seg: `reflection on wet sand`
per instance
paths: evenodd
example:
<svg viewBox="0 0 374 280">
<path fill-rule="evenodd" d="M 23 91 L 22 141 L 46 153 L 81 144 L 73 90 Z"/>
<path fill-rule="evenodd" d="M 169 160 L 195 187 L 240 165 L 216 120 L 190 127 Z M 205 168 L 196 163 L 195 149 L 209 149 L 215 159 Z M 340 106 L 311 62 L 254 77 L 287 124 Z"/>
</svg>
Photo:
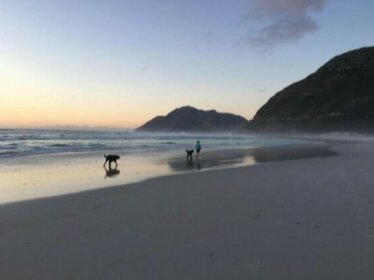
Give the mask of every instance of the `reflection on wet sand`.
<svg viewBox="0 0 374 280">
<path fill-rule="evenodd" d="M 307 158 L 336 156 L 337 153 L 329 149 L 328 145 L 300 145 L 298 146 L 283 146 L 248 149 L 239 149 L 219 151 L 208 151 L 203 154 L 199 160 L 188 160 L 186 161 L 184 157 L 176 158 L 178 157 L 169 158 L 167 162 L 172 171 L 187 171 L 195 169 L 197 170 L 210 168 L 214 168 L 228 166 L 235 166 L 248 165 L 258 163 L 272 162 L 276 161 L 293 160 Z"/>
<path fill-rule="evenodd" d="M 195 169 L 199 170 L 201 169 L 201 165 L 199 161 L 194 162 L 192 159 L 191 160 L 187 160 L 186 163 L 186 168 L 187 170 L 191 169 Z"/>
<path fill-rule="evenodd" d="M 118 166 L 115 166 L 115 168 L 112 168 L 110 164 L 109 166 L 109 170 L 106 166 L 103 167 L 106 173 L 104 179 L 105 177 L 105 179 L 109 177 L 109 178 L 114 177 L 120 174 L 120 169 L 119 171 Z"/>
<path fill-rule="evenodd" d="M 153 154 L 127 155 L 120 170 L 116 168 L 105 169 L 104 177 L 102 170 L 102 155 L 81 154 L 72 156 L 68 154 L 35 156 L 14 158 L 0 163 L 0 204 L 29 199 L 65 194 L 139 181 L 148 178 L 182 172 L 205 170 L 215 168 L 235 167 L 260 163 L 305 158 L 333 156 L 337 154 L 329 149 L 327 145 L 292 145 L 294 146 L 271 147 L 252 149 L 215 150 L 204 150 L 198 161 L 193 157 L 191 162 L 186 162 L 185 152 L 164 154 L 157 153 Z"/>
<path fill-rule="evenodd" d="M 181 171 L 199 170 L 204 169 L 230 165 L 250 164 L 254 162 L 250 156 L 249 158 L 248 150 L 241 150 L 236 150 L 210 151 L 206 151 L 201 155 L 199 160 L 193 159 L 187 159 L 184 157 L 173 157 L 168 159 L 167 162 L 172 171 L 176 172 Z"/>
</svg>

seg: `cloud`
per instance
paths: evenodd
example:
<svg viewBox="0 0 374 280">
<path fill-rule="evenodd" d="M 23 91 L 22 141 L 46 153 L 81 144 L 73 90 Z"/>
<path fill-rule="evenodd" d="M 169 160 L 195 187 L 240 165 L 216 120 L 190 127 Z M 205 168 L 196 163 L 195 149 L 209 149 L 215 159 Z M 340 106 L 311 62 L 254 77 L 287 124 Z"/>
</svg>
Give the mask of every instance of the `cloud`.
<svg viewBox="0 0 374 280">
<path fill-rule="evenodd" d="M 290 42 L 295 42 L 304 37 L 306 34 L 314 32 L 319 29 L 317 22 L 311 17 L 310 13 L 321 11 L 323 8 L 326 0 L 253 0 L 251 10 L 248 16 L 249 21 L 254 27 L 251 33 L 245 38 L 242 41 L 246 43 L 251 47 L 266 50 L 271 49 L 280 44 Z"/>
</svg>

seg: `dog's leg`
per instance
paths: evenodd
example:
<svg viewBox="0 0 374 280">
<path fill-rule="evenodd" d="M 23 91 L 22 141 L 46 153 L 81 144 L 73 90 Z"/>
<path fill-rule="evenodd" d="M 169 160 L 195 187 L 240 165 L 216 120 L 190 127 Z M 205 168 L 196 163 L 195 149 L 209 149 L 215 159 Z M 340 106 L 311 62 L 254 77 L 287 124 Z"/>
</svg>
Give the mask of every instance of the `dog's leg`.
<svg viewBox="0 0 374 280">
<path fill-rule="evenodd" d="M 105 167 L 107 162 L 109 161 L 106 159 L 103 166 Z"/>
</svg>

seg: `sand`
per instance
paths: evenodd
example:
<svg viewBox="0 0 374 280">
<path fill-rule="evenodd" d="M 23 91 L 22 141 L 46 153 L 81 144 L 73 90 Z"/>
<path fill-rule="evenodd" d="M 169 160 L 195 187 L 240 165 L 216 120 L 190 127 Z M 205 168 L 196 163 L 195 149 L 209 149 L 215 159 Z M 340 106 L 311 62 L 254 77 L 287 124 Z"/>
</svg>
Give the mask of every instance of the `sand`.
<svg viewBox="0 0 374 280">
<path fill-rule="evenodd" d="M 221 279 L 374 279 L 374 143 L 369 141 L 357 142 L 331 142 L 331 148 L 340 154 L 335 156 L 281 161 L 230 169 L 191 173 L 155 178 L 139 183 L 69 195 L 0 206 L 0 279 Z"/>
</svg>

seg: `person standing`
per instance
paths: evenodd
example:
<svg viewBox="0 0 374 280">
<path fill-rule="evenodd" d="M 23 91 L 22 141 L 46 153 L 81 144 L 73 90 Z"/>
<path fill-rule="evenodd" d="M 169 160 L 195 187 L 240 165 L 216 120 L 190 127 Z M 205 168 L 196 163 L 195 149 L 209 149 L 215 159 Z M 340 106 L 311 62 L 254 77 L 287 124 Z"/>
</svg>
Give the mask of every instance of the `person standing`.
<svg viewBox="0 0 374 280">
<path fill-rule="evenodd" d="M 196 154 L 196 160 L 199 160 L 199 155 L 201 148 L 200 140 L 199 142 L 198 140 L 195 146 Z"/>
</svg>

